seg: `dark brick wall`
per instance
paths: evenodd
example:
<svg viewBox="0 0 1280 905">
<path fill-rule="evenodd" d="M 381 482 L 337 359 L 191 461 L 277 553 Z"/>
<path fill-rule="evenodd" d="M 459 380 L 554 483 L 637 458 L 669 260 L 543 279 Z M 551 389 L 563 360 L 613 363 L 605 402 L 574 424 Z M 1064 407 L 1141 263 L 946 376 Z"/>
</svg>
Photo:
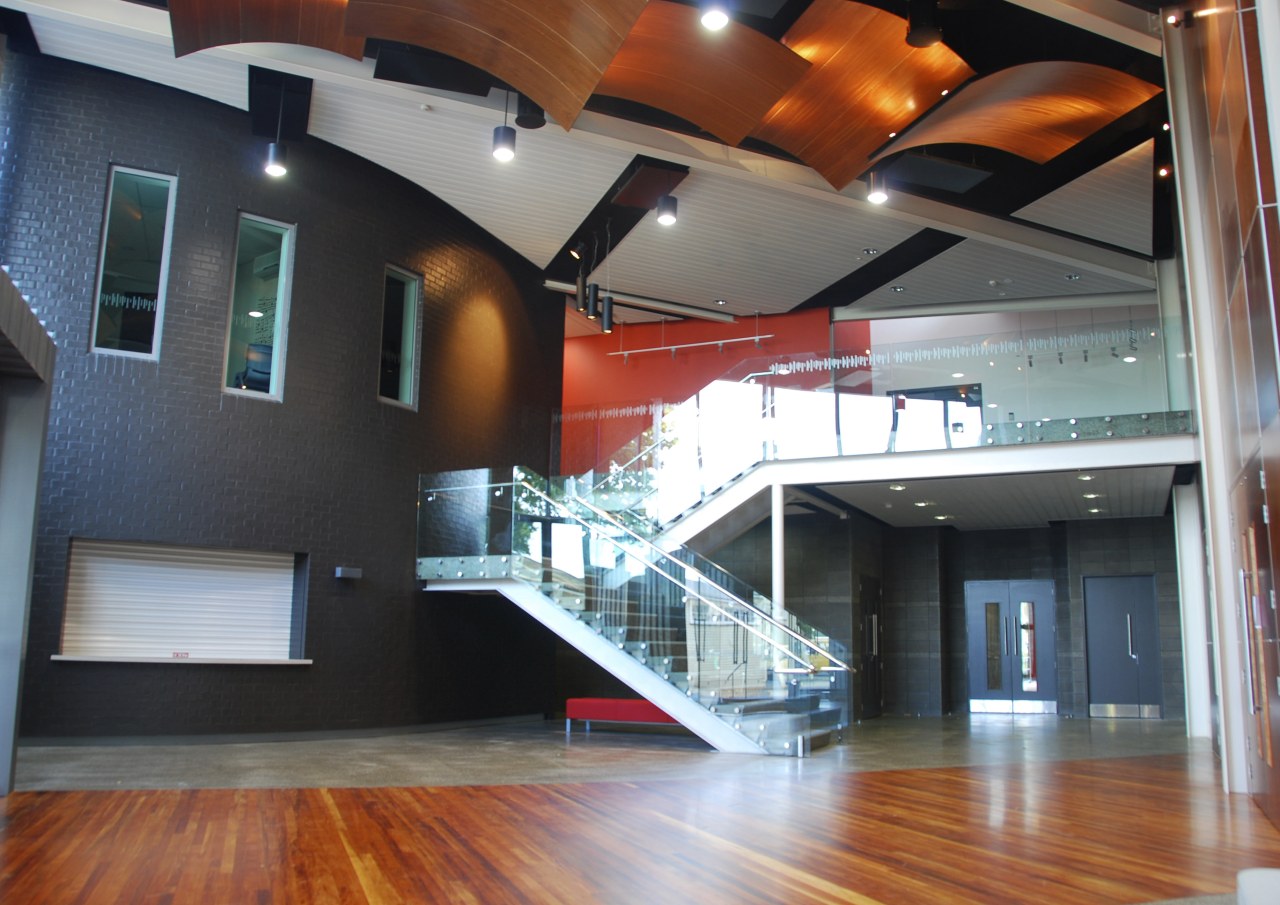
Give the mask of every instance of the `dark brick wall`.
<svg viewBox="0 0 1280 905">
<path fill-rule="evenodd" d="M 312 138 L 291 146 L 289 177 L 275 182 L 260 174 L 261 140 L 251 139 L 247 114 L 170 89 L 46 57 L 8 54 L 0 87 L 0 260 L 57 339 L 59 355 L 47 456 L 23 702 L 23 733 L 33 735 L 225 732 L 388 725 L 552 710 L 554 643 L 515 607 L 494 599 L 423 594 L 414 587 L 415 487 L 419 472 L 477 466 L 548 466 L 552 413 L 560 398 L 562 306 L 544 292 L 537 269 L 437 199 L 385 170 Z M 310 667 L 51 663 L 58 649 L 69 537 L 73 536 L 302 552 L 311 558 L 305 651 Z M 94 283 L 108 174 L 111 163 L 177 175 L 178 184 L 161 360 L 148 362 L 88 353 Z M 298 225 L 283 404 L 220 391 L 238 210 Z M 394 263 L 424 274 L 425 293 L 420 412 L 379 403 L 375 398 L 384 264 Z M 345 583 L 331 577 L 337 564 L 362 567 L 364 579 Z"/>
<path fill-rule="evenodd" d="M 884 626 L 882 650 L 885 667 L 885 713 L 917 716 L 942 714 L 945 701 L 943 651 L 945 647 L 946 627 L 945 612 L 946 570 L 943 557 L 944 539 L 951 529 L 920 528 L 888 530 L 884 542 Z"/>
</svg>

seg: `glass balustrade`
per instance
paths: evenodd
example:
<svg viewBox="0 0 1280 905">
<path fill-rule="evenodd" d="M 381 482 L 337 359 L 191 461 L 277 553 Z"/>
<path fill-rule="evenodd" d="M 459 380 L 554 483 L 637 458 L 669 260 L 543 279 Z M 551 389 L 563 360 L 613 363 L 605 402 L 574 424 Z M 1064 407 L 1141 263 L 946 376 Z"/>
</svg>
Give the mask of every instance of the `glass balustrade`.
<svg viewBox="0 0 1280 905">
<path fill-rule="evenodd" d="M 602 461 L 584 479 L 594 503 L 615 513 L 630 512 L 651 531 L 668 523 L 760 462 L 1182 434 L 1195 432 L 1192 411 L 1170 410 L 1163 333 L 1159 318 L 1139 318 L 1043 331 L 878 345 L 869 349 L 746 359 L 683 402 L 660 406 L 648 430 Z"/>
<path fill-rule="evenodd" d="M 688 550 L 664 551 L 579 495 L 580 482 L 573 478 L 547 480 L 521 468 L 503 475 L 482 470 L 425 475 L 420 479 L 418 577 L 430 583 L 462 579 L 514 579 L 534 588 L 626 655 L 634 658 L 772 753 L 791 753 L 813 733 L 839 731 L 847 721 L 848 657 L 823 634 L 750 590 L 717 567 Z"/>
</svg>

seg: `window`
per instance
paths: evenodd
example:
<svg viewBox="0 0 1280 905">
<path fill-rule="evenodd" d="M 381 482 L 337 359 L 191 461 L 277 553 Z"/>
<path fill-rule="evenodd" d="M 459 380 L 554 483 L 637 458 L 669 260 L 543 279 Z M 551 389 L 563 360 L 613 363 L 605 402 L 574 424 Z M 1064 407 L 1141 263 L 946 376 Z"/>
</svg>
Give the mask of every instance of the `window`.
<svg viewBox="0 0 1280 905">
<path fill-rule="evenodd" d="M 228 392 L 264 396 L 278 401 L 282 398 L 294 227 L 244 213 L 240 215 L 228 334 L 224 386 Z"/>
<path fill-rule="evenodd" d="M 417 351 L 417 314 L 421 283 L 419 277 L 388 264 L 384 276 L 383 314 L 378 395 L 384 400 L 396 402 L 411 408 L 416 408 L 415 389 L 418 364 Z"/>
<path fill-rule="evenodd" d="M 72 539 L 60 659 L 79 659 L 295 662 L 301 658 L 306 577 L 305 555 Z"/>
<path fill-rule="evenodd" d="M 158 358 L 175 196 L 176 178 L 112 166 L 98 272 L 96 303 L 94 311 L 92 348 L 96 351 L 153 359 Z"/>
</svg>

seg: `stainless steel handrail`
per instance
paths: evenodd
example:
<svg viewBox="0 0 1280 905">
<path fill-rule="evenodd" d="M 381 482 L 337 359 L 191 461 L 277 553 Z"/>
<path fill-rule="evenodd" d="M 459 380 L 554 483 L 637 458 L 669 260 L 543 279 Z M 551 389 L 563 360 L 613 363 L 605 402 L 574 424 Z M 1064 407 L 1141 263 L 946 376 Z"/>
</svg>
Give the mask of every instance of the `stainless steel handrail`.
<svg viewBox="0 0 1280 905">
<path fill-rule="evenodd" d="M 634 539 L 656 551 L 659 555 L 687 570 L 693 571 L 700 579 L 725 595 L 733 601 L 747 608 L 773 626 L 815 652 L 820 654 L 836 665 L 851 673 L 856 671 L 829 651 L 780 622 L 772 616 L 748 602 L 707 576 L 695 567 L 678 559 L 648 539 L 636 533 L 606 512 L 575 494 L 574 500 L 592 512 L 599 518 L 610 523 Z"/>
<path fill-rule="evenodd" d="M 651 563 L 622 548 L 625 553 L 640 562 L 646 567 L 662 575 L 686 593 L 752 634 L 781 653 L 803 666 L 806 672 L 813 672 L 818 670 L 800 656 L 779 642 L 737 617 L 731 612 L 683 582 L 659 570 Z M 532 485 L 522 481 L 520 485 L 554 506 L 565 516 L 586 527 L 589 532 L 600 534 L 599 529 L 587 520 L 573 513 L 563 504 Z M 764 616 L 758 609 L 748 606 L 752 612 Z M 587 504 L 587 508 L 595 512 L 595 508 Z M 729 594 L 731 598 L 737 600 L 736 596 Z M 683 568 L 687 568 L 686 564 L 680 563 Z M 769 617 L 765 617 L 767 621 L 773 622 Z M 827 658 L 834 661 L 832 657 Z"/>
</svg>

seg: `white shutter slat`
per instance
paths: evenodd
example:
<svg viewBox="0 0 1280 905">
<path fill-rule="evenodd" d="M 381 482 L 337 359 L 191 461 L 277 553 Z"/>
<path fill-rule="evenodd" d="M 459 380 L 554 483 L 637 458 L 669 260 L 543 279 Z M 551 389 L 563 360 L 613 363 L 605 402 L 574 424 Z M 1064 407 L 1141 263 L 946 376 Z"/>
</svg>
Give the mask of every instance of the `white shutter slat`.
<svg viewBox="0 0 1280 905">
<path fill-rule="evenodd" d="M 152 545 L 72 539 L 61 656 L 152 659 L 289 660 L 293 604 L 294 558 L 292 554 Z"/>
</svg>

